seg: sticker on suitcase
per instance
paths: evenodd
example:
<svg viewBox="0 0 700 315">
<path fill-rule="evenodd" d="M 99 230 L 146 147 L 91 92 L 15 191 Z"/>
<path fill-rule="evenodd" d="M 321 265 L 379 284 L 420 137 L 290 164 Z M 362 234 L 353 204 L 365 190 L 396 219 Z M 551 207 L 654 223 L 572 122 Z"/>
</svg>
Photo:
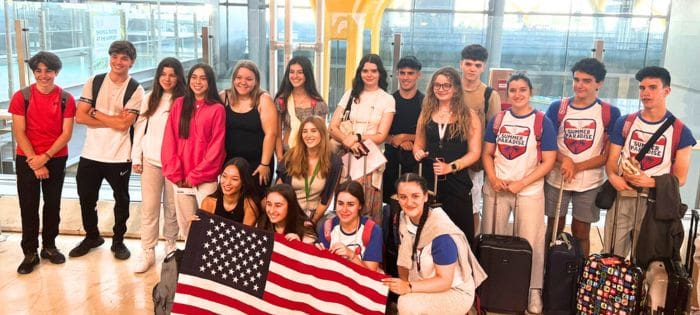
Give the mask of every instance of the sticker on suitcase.
<svg viewBox="0 0 700 315">
<path fill-rule="evenodd" d="M 577 296 L 577 314 L 628 315 L 635 314 L 640 296 L 642 273 L 640 269 L 616 257 L 606 257 L 599 255 L 590 255 L 582 273 Z"/>
</svg>

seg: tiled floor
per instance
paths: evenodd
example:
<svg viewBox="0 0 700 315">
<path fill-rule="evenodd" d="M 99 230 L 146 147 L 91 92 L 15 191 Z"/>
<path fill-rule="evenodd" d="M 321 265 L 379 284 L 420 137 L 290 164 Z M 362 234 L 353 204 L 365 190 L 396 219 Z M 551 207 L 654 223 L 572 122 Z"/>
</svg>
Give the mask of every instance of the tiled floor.
<svg viewBox="0 0 700 315">
<path fill-rule="evenodd" d="M 160 265 L 143 274 L 135 274 L 131 271 L 140 250 L 140 241 L 135 239 L 127 239 L 126 243 L 133 255 L 129 260 L 121 261 L 114 258 L 109 248 L 112 239 L 106 238 L 105 244 L 80 258 L 67 258 L 66 264 L 54 265 L 45 260 L 29 275 L 18 275 L 16 269 L 23 257 L 20 245 L 21 234 L 17 233 L 3 233 L 8 237 L 6 241 L 0 243 L 0 314 L 153 314 L 153 306 L 151 294 L 153 286 L 157 283 L 160 276 Z M 57 247 L 66 255 L 83 237 L 60 235 L 57 239 Z M 602 245 L 596 226 L 591 233 L 591 249 L 595 252 L 600 251 Z M 162 249 L 164 241 L 157 248 L 157 261 L 162 261 L 164 254 Z M 179 247 L 183 248 L 184 244 L 180 242 Z"/>
<path fill-rule="evenodd" d="M 23 257 L 20 245 L 21 234 L 15 233 L 3 233 L 9 238 L 0 244 L 0 314 L 153 314 L 153 305 L 151 297 L 152 288 L 159 279 L 160 266 L 155 267 L 143 274 L 135 274 L 131 271 L 140 250 L 139 240 L 127 239 L 126 244 L 133 254 L 129 260 L 121 261 L 114 258 L 109 248 L 111 239 L 107 239 L 104 245 L 79 258 L 67 258 L 66 264 L 54 265 L 44 260 L 30 275 L 18 275 L 16 269 Z M 83 237 L 62 235 L 57 238 L 57 247 L 67 256 L 68 251 L 80 241 Z M 163 260 L 162 243 L 157 251 L 157 260 Z"/>
</svg>

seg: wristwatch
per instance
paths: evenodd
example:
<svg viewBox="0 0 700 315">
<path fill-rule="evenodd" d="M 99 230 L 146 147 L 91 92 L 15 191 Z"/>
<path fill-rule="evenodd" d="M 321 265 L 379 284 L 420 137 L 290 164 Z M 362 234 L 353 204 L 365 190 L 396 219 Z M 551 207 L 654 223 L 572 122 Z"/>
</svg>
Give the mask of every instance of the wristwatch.
<svg viewBox="0 0 700 315">
<path fill-rule="evenodd" d="M 458 167 L 456 162 L 452 162 L 451 164 L 450 162 L 450 166 L 453 173 L 458 171 Z"/>
</svg>

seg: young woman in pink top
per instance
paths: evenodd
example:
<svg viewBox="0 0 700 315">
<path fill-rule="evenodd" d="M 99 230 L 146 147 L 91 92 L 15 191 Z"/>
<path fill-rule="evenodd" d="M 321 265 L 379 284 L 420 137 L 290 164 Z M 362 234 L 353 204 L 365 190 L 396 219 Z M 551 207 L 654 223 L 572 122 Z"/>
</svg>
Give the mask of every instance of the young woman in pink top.
<svg viewBox="0 0 700 315">
<path fill-rule="evenodd" d="M 198 64 L 192 67 L 187 77 L 188 81 L 188 88 L 184 96 L 175 100 L 166 125 L 161 153 L 163 175 L 173 184 L 176 192 L 175 203 L 180 233 L 186 238 L 189 231 L 190 219 L 206 196 L 214 192 L 217 187 L 217 178 L 224 160 L 225 112 L 218 95 L 214 73 L 211 67 L 205 64 Z"/>
</svg>

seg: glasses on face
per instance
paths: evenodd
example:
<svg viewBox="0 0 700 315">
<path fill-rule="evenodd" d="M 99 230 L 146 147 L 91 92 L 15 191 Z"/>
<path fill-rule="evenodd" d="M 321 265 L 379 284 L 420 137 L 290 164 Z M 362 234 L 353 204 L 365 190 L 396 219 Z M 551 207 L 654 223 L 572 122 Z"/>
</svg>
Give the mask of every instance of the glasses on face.
<svg viewBox="0 0 700 315">
<path fill-rule="evenodd" d="M 454 86 L 450 83 L 434 83 L 433 89 L 436 90 L 449 90 Z"/>
</svg>

